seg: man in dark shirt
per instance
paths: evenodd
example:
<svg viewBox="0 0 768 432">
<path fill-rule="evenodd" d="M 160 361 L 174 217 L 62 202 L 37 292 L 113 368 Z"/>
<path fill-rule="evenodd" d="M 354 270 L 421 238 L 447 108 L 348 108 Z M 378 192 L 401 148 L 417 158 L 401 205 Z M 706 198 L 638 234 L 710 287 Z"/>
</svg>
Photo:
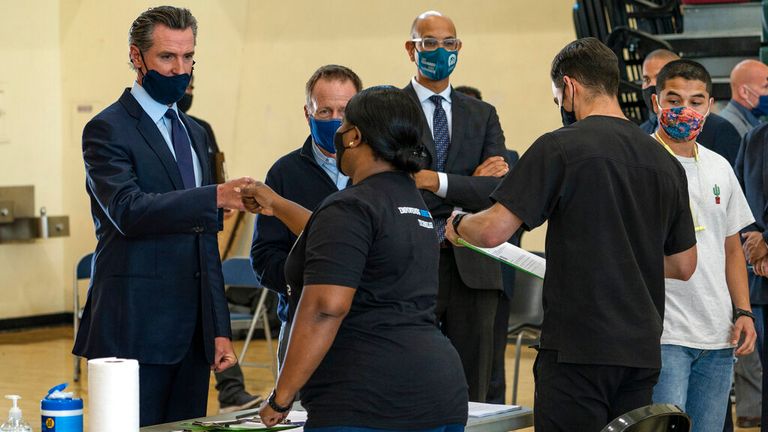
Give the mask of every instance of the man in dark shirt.
<svg viewBox="0 0 768 432">
<path fill-rule="evenodd" d="M 277 194 L 312 211 L 329 195 L 348 186 L 348 178 L 337 170 L 333 137 L 341 122 L 347 102 L 363 88 L 360 78 L 350 69 L 340 65 L 325 65 L 316 70 L 306 84 L 306 103 L 304 111 L 311 132 L 302 147 L 282 157 L 268 171 L 265 181 Z M 285 297 L 286 287 L 284 268 L 286 258 L 297 238 L 285 225 L 273 216 L 258 215 L 256 219 L 251 250 L 251 258 L 254 270 L 260 277 L 263 285 L 279 294 L 278 316 L 282 323 L 277 361 L 281 364 L 288 341 L 288 304 Z"/>
<path fill-rule="evenodd" d="M 707 120 L 697 139 L 698 143 L 724 157 L 733 166 L 741 141 L 741 135 L 731 123 L 722 117 L 714 113 L 709 113 Z M 650 53 L 644 60 L 642 68 L 642 85 L 644 99 L 649 111 L 649 119 L 639 126 L 647 133 L 652 134 L 658 127 L 658 122 L 651 104 L 651 95 L 656 93 L 656 77 L 661 69 L 668 63 L 681 57 L 666 49 L 659 49 Z"/>
<path fill-rule="evenodd" d="M 566 127 L 544 135 L 533 144 L 491 196 L 497 204 L 475 215 L 452 215 L 446 235 L 455 245 L 459 237 L 479 246 L 490 247 L 504 242 L 521 226 L 529 230 L 549 221 L 546 244 L 547 270 L 544 285 L 544 317 L 539 353 L 534 367 L 535 387 L 535 427 L 537 431 L 596 431 L 621 414 L 649 403 L 660 369 L 660 343 L 664 306 L 664 277 L 688 279 L 696 267 L 695 237 L 685 175 L 681 166 L 649 136 L 624 117 L 617 100 L 619 75 L 616 55 L 595 38 L 583 38 L 568 44 L 553 60 L 551 74 L 553 91 Z"/>
</svg>

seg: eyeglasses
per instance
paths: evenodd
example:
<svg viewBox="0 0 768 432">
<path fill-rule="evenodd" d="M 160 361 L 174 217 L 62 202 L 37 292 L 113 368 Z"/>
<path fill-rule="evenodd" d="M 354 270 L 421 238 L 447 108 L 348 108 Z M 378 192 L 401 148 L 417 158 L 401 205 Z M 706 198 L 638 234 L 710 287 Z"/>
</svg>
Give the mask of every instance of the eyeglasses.
<svg viewBox="0 0 768 432">
<path fill-rule="evenodd" d="M 447 50 L 452 51 L 457 50 L 461 44 L 461 40 L 457 38 L 448 38 L 441 40 L 434 38 L 429 37 L 425 38 L 415 38 L 410 40 L 415 43 L 420 44 L 422 50 L 429 51 L 435 50 L 441 46 Z"/>
</svg>

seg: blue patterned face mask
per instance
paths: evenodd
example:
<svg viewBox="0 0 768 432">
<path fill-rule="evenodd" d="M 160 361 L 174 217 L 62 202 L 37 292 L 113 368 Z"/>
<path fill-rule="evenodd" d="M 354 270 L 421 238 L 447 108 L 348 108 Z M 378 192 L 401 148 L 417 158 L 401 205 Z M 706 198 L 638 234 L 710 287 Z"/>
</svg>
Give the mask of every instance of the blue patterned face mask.
<svg viewBox="0 0 768 432">
<path fill-rule="evenodd" d="M 458 51 L 449 51 L 442 47 L 440 47 L 432 51 L 415 51 L 417 66 L 424 76 L 431 80 L 438 81 L 442 80 L 450 76 L 456 65 L 458 56 Z"/>
<path fill-rule="evenodd" d="M 321 120 L 315 119 L 314 116 L 309 116 L 310 131 L 313 139 L 316 144 L 329 153 L 334 154 L 336 153 L 336 149 L 334 145 L 334 135 L 343 122 L 339 119 Z"/>
</svg>

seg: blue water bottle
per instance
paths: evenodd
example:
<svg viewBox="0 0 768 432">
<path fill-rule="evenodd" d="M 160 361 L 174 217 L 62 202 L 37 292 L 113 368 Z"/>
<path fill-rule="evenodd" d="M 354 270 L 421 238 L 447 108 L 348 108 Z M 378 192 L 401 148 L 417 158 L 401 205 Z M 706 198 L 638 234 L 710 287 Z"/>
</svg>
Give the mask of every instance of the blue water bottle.
<svg viewBox="0 0 768 432">
<path fill-rule="evenodd" d="M 73 393 L 69 392 L 62 392 L 68 384 L 64 383 L 56 386 L 49 390 L 48 394 L 41 401 L 41 432 L 83 432 L 83 401 L 79 398 L 73 398 Z"/>
</svg>

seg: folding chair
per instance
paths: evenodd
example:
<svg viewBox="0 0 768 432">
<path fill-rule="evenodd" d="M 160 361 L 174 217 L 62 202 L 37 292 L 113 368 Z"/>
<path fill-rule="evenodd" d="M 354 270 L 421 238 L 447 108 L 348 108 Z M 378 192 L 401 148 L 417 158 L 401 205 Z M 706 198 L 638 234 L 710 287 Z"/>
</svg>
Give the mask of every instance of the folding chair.
<svg viewBox="0 0 768 432">
<path fill-rule="evenodd" d="M 516 335 L 515 363 L 512 396 L 512 404 L 517 404 L 517 396 L 521 355 L 523 338 L 526 333 L 534 337 L 534 341 L 538 340 L 543 320 L 542 294 L 543 290 L 543 280 L 523 272 L 518 271 L 515 278 L 514 293 L 510 303 L 510 316 L 508 330 L 508 336 Z"/>
<path fill-rule="evenodd" d="M 270 291 L 261 286 L 248 258 L 239 257 L 228 259 L 222 262 L 222 269 L 225 287 L 241 287 L 261 289 L 261 292 L 254 315 L 231 313 L 231 323 L 232 329 L 244 329 L 247 323 L 248 333 L 239 357 L 240 366 L 247 366 L 269 368 L 276 380 L 277 375 L 276 358 L 272 342 L 272 335 L 265 303 Z M 263 321 L 264 332 L 271 361 L 269 364 L 246 362 L 245 357 L 259 319 Z"/>
<path fill-rule="evenodd" d="M 74 329 L 73 336 L 73 340 L 76 339 L 80 321 L 83 311 L 80 304 L 79 287 L 79 281 L 88 279 L 90 281 L 92 266 L 93 252 L 83 256 L 76 264 L 74 268 L 73 287 L 73 323 Z M 81 374 L 81 357 L 74 355 L 74 367 L 73 378 L 74 382 L 78 382 Z"/>
</svg>

